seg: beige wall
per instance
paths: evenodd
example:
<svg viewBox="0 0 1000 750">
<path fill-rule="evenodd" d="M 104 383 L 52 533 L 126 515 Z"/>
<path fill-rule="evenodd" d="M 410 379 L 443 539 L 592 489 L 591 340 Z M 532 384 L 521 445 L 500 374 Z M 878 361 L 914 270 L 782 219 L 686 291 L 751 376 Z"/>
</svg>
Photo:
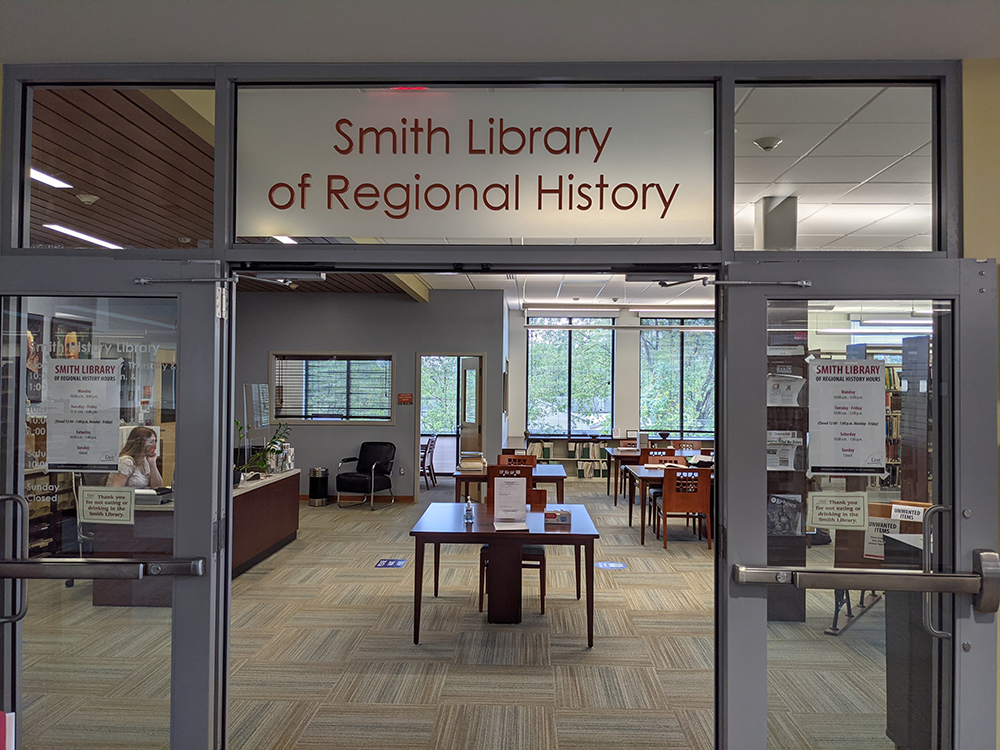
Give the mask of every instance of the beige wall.
<svg viewBox="0 0 1000 750">
<path fill-rule="evenodd" d="M 964 232 L 964 256 L 978 258 L 1000 258 L 1000 158 L 1000 59 L 978 59 L 963 61 Z M 996 715 L 1000 718 L 1000 696 Z"/>
</svg>

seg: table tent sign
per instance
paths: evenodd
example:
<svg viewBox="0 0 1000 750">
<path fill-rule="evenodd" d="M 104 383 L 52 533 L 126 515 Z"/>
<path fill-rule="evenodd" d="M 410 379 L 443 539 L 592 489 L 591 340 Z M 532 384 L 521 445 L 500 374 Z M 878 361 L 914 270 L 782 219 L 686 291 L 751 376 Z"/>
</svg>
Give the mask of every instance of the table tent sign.
<svg viewBox="0 0 1000 750">
<path fill-rule="evenodd" d="M 704 244 L 713 242 L 714 183 L 713 93 L 710 87 L 639 89 L 515 89 L 283 88 L 253 87 L 238 90 L 236 228 L 238 237 L 457 238 L 500 241 L 513 236 L 533 238 L 641 238 L 645 241 L 672 244 Z"/>
</svg>

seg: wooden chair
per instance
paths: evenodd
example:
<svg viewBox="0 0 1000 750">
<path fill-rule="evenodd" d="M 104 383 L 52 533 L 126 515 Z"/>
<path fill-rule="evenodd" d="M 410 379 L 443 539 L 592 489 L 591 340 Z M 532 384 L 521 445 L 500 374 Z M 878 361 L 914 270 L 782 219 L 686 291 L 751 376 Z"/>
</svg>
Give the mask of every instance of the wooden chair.
<svg viewBox="0 0 1000 750">
<path fill-rule="evenodd" d="M 653 511 L 654 533 L 659 539 L 659 520 L 662 515 L 663 522 L 663 545 L 667 548 L 667 515 L 672 514 L 694 515 L 705 519 L 709 550 L 712 544 L 711 533 L 711 491 L 712 469 L 703 469 L 687 468 L 685 469 L 665 469 L 662 490 L 659 496 L 653 496 Z"/>
<path fill-rule="evenodd" d="M 702 441 L 698 440 L 673 440 L 671 443 L 671 447 L 676 450 L 681 450 L 690 451 L 695 450 L 700 451 L 702 446 Z"/>
<path fill-rule="evenodd" d="M 424 478 L 426 489 L 430 489 L 431 484 L 436 485 L 436 474 L 433 467 L 433 454 L 437 439 L 437 435 L 432 435 L 425 444 L 421 446 L 420 453 L 420 467 L 419 474 Z"/>
<path fill-rule="evenodd" d="M 545 615 L 546 575 L 546 566 L 545 547 L 541 545 L 522 545 L 522 552 L 521 569 L 538 569 L 540 578 L 540 594 L 541 604 L 540 613 Z M 487 592 L 486 585 L 486 571 L 489 560 L 489 545 L 483 545 L 480 552 L 479 573 L 479 612 L 483 611 L 484 596 Z M 539 508 L 544 509 L 546 501 L 546 491 L 542 489 L 530 489 L 526 490 L 526 500 L 533 510 Z"/>
</svg>

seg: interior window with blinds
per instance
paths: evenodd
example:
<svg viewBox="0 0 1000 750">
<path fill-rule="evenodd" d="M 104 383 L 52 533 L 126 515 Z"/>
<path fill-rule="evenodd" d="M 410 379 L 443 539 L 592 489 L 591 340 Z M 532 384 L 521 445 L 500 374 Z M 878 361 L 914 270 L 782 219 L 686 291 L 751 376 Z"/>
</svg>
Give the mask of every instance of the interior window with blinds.
<svg viewBox="0 0 1000 750">
<path fill-rule="evenodd" d="M 272 353 L 275 420 L 328 420 L 370 422 L 390 422 L 392 418 L 393 363 L 391 355 L 305 354 Z"/>
</svg>

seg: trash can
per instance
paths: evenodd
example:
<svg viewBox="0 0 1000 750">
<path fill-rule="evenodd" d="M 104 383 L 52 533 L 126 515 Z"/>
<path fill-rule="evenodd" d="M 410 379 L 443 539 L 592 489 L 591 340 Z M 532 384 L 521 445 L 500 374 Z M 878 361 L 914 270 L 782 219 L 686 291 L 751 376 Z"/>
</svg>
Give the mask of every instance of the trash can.
<svg viewBox="0 0 1000 750">
<path fill-rule="evenodd" d="M 328 486 L 328 469 L 325 467 L 316 467 L 309 470 L 309 499 L 308 504 L 315 507 L 320 506 L 325 506 L 329 503 Z"/>
</svg>

